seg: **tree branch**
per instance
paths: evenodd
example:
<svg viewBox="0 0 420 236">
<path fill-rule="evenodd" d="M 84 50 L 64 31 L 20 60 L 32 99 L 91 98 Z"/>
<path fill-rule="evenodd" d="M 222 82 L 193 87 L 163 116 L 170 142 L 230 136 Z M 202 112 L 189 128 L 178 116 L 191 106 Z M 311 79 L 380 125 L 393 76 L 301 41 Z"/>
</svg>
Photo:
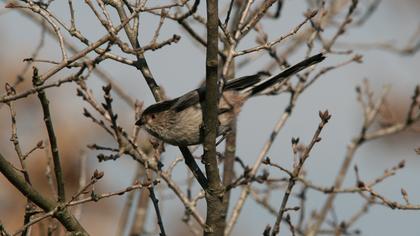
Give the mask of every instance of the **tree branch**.
<svg viewBox="0 0 420 236">
<path fill-rule="evenodd" d="M 31 201 L 44 210 L 44 212 L 50 212 L 59 207 L 60 206 L 48 199 L 43 196 L 25 181 L 25 179 L 16 172 L 14 167 L 0 154 L 0 171 L 24 196 L 28 197 Z M 65 207 L 57 211 L 54 215 L 55 218 L 60 221 L 65 228 L 70 232 L 79 235 L 83 236 L 88 234 L 85 230 L 69 211 Z"/>
<path fill-rule="evenodd" d="M 54 167 L 54 171 L 56 179 L 57 190 L 58 194 L 58 202 L 65 202 L 65 191 L 64 184 L 63 173 L 60 162 L 60 156 L 58 148 L 57 141 L 55 134 L 51 116 L 49 108 L 49 100 L 47 99 L 45 91 L 42 90 L 38 91 L 38 96 L 41 103 L 44 116 L 44 120 L 47 130 L 53 159 Z M 38 74 L 38 69 L 34 67 L 33 76 L 33 86 L 41 86 L 43 82 L 40 78 Z"/>
<path fill-rule="evenodd" d="M 205 189 L 206 193 L 207 210 L 206 227 L 204 231 L 204 235 L 223 235 L 223 231 L 225 222 L 225 217 L 223 213 L 223 200 L 224 190 L 221 183 L 216 154 L 216 140 L 217 134 L 218 112 L 217 103 L 218 105 L 218 88 L 217 84 L 218 80 L 218 0 L 207 0 L 207 40 L 206 63 L 206 88 L 205 101 L 202 105 L 203 109 L 203 121 L 204 147 L 203 162 L 205 165 L 206 174 L 208 179 L 209 187 Z"/>
</svg>

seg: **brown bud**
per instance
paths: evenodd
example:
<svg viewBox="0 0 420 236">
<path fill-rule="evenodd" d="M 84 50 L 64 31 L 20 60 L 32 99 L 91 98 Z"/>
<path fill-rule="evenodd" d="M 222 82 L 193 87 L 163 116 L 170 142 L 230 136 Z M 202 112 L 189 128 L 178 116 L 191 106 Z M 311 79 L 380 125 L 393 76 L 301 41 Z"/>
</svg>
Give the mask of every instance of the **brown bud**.
<svg viewBox="0 0 420 236">
<path fill-rule="evenodd" d="M 360 188 L 365 188 L 366 186 L 364 182 L 359 180 L 358 182 L 357 180 L 357 187 Z"/>
<path fill-rule="evenodd" d="M 327 123 L 331 117 L 331 115 L 328 111 L 328 110 L 323 111 L 325 112 L 319 111 L 319 115 L 321 119 L 324 123 Z"/>
<path fill-rule="evenodd" d="M 102 87 L 103 91 L 107 94 L 109 94 L 110 90 L 112 89 L 112 85 L 110 83 L 108 84 L 107 85 Z"/>
<path fill-rule="evenodd" d="M 84 116 L 89 118 L 92 117 L 89 111 L 85 108 L 83 108 L 83 114 Z"/>
<path fill-rule="evenodd" d="M 415 90 L 414 96 L 416 97 L 420 95 L 420 85 L 416 85 Z"/>
<path fill-rule="evenodd" d="M 401 194 L 402 194 L 405 199 L 408 195 L 405 189 L 403 188 L 401 188 Z"/>
<path fill-rule="evenodd" d="M 93 190 L 90 195 L 93 201 L 95 201 L 95 202 L 99 200 L 99 197 Z"/>
<path fill-rule="evenodd" d="M 93 178 L 97 180 L 101 179 L 104 175 L 104 172 L 100 171 L 98 171 L 97 169 L 94 171 Z"/>
<path fill-rule="evenodd" d="M 178 43 L 176 42 L 180 42 L 179 41 L 181 38 L 182 37 L 176 34 L 174 34 L 172 40 L 173 38 L 173 42 Z"/>
<path fill-rule="evenodd" d="M 357 54 L 353 57 L 353 61 L 357 62 L 358 63 L 362 63 L 363 61 L 363 56 L 359 54 Z"/>
<path fill-rule="evenodd" d="M 81 97 L 84 96 L 84 95 L 81 89 L 79 88 L 77 88 L 76 93 L 76 95 Z"/>
<path fill-rule="evenodd" d="M 405 160 L 403 160 L 399 162 L 398 167 L 400 168 L 404 168 L 405 166 Z"/>
<path fill-rule="evenodd" d="M 358 172 L 358 166 L 356 165 L 354 165 L 354 170 L 357 174 Z"/>
<path fill-rule="evenodd" d="M 5 84 L 5 89 L 7 93 L 7 95 L 15 95 L 16 93 L 16 92 L 15 88 L 8 83 Z"/>
<path fill-rule="evenodd" d="M 266 157 L 263 161 L 262 163 L 268 165 L 271 163 L 271 159 L 268 157 Z"/>
<path fill-rule="evenodd" d="M 359 95 L 361 92 L 361 87 L 360 86 L 356 86 L 356 91 Z"/>
<path fill-rule="evenodd" d="M 44 148 L 43 143 L 43 141 L 41 140 L 36 144 L 37 148 L 41 148 L 40 149 Z"/>
</svg>

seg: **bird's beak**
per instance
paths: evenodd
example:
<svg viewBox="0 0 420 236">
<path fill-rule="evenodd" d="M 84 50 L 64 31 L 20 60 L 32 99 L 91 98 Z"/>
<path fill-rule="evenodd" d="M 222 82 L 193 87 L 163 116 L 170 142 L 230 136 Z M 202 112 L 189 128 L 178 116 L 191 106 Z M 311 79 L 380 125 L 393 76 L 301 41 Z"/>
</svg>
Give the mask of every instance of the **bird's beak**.
<svg viewBox="0 0 420 236">
<path fill-rule="evenodd" d="M 140 127 L 143 125 L 144 125 L 144 120 L 142 116 L 141 118 L 136 121 L 135 124 L 136 125 Z"/>
</svg>

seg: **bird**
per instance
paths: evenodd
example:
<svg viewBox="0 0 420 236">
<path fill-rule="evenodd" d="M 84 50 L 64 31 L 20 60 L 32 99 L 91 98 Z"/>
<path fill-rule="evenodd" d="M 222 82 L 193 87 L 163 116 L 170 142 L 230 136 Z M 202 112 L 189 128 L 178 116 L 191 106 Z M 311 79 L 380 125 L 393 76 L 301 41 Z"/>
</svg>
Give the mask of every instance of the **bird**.
<svg viewBox="0 0 420 236">
<path fill-rule="evenodd" d="M 138 127 L 143 127 L 149 134 L 166 143 L 178 146 L 188 146 L 200 144 L 204 141 L 202 128 L 203 124 L 203 115 L 202 106 L 205 99 L 205 84 L 198 88 L 188 92 L 176 98 L 159 102 L 148 106 L 142 113 L 140 117 L 135 123 Z M 260 94 L 269 89 L 275 86 L 283 83 L 291 76 L 306 68 L 323 61 L 326 57 L 322 52 L 313 56 L 309 57 L 277 74 L 273 76 L 268 77 L 266 72 L 260 72 L 256 74 L 233 79 L 226 82 L 219 93 L 218 110 L 218 125 L 217 136 L 224 136 L 229 130 L 230 124 L 233 120 L 240 112 L 243 105 L 247 99 Z"/>
</svg>

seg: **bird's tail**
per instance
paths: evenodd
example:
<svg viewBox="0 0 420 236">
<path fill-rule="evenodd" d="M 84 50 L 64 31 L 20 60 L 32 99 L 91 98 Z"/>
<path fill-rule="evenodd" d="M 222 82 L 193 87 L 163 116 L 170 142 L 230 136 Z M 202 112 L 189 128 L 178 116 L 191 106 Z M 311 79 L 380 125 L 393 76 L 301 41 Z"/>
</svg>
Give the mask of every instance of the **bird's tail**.
<svg viewBox="0 0 420 236">
<path fill-rule="evenodd" d="M 318 54 L 304 60 L 290 67 L 278 74 L 271 77 L 267 79 L 261 79 L 261 76 L 252 79 L 248 81 L 247 86 L 245 85 L 240 89 L 242 93 L 250 93 L 249 96 L 255 95 L 261 92 L 274 85 L 282 82 L 289 77 L 310 66 L 318 63 L 326 59 L 322 52 Z M 244 81 L 247 78 L 243 77 Z M 234 83 L 234 81 L 231 82 Z"/>
</svg>

